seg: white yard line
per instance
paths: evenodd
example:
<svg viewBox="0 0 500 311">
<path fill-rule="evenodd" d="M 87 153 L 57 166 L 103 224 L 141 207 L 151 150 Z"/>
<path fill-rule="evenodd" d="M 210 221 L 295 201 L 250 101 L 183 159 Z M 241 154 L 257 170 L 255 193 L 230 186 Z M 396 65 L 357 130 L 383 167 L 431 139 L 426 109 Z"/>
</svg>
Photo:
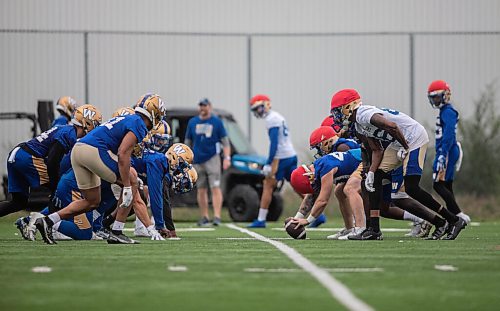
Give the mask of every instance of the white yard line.
<svg viewBox="0 0 500 311">
<path fill-rule="evenodd" d="M 384 272 L 384 268 L 325 268 L 323 269 L 329 272 L 342 273 L 363 273 L 380 272 Z M 254 267 L 252 268 L 245 268 L 244 271 L 254 273 L 279 273 L 300 272 L 305 272 L 301 269 L 285 268 L 264 268 Z"/>
<path fill-rule="evenodd" d="M 215 231 L 215 228 L 176 228 L 176 231 L 179 232 L 200 232 L 211 231 Z M 123 231 L 127 231 L 130 232 L 136 230 L 133 228 L 124 228 Z"/>
<path fill-rule="evenodd" d="M 345 228 L 306 228 L 307 231 L 317 231 L 332 232 L 336 232 L 341 230 Z M 384 232 L 409 232 L 410 230 L 411 229 L 393 228 L 381 228 L 381 231 Z M 271 230 L 280 231 L 285 231 L 285 229 L 283 228 L 271 228 Z"/>
<path fill-rule="evenodd" d="M 260 241 L 268 243 L 274 246 L 288 257 L 301 268 L 307 272 L 323 285 L 328 290 L 332 296 L 349 310 L 364 311 L 370 311 L 374 309 L 355 296 L 349 289 L 337 280 L 329 273 L 325 270 L 319 267 L 291 247 L 281 242 L 273 240 L 249 230 L 237 226 L 233 224 L 226 224 L 227 227 L 249 235 Z"/>
<path fill-rule="evenodd" d="M 220 240 L 254 240 L 254 238 L 238 237 L 218 237 L 215 239 Z M 276 240 L 293 240 L 293 238 L 289 237 L 278 237 L 276 238 L 271 238 L 269 239 Z"/>
</svg>

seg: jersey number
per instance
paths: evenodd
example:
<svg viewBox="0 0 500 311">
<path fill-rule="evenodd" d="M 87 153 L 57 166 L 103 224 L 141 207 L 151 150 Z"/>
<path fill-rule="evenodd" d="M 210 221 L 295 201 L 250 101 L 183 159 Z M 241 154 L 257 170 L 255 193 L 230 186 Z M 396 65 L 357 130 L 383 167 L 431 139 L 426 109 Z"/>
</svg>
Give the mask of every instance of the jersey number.
<svg viewBox="0 0 500 311">
<path fill-rule="evenodd" d="M 122 116 L 120 117 L 116 117 L 105 123 L 100 126 L 104 126 L 108 129 L 111 130 L 115 124 L 126 118 Z"/>
<path fill-rule="evenodd" d="M 43 141 L 49 137 L 50 133 L 51 133 L 57 129 L 57 127 L 54 127 L 42 133 L 38 136 L 36 137 L 37 141 L 41 143 Z"/>
<path fill-rule="evenodd" d="M 338 152 L 331 153 L 332 156 L 340 161 L 343 161 L 344 159 L 344 154 L 339 152 Z"/>
<path fill-rule="evenodd" d="M 286 124 L 284 120 L 282 125 L 283 127 L 283 134 L 285 137 L 288 136 L 288 129 Z"/>
</svg>

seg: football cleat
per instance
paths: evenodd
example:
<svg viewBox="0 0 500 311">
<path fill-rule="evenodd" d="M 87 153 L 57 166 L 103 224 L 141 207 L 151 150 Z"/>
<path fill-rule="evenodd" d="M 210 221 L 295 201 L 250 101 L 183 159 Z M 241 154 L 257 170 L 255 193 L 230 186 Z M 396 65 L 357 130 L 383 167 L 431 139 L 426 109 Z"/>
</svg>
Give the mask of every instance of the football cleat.
<svg viewBox="0 0 500 311">
<path fill-rule="evenodd" d="M 468 215 L 463 213 L 464 212 L 461 212 L 456 215 L 457 216 L 463 219 L 466 223 L 467 224 L 469 224 L 471 221 L 470 215 L 469 217 Z"/>
<path fill-rule="evenodd" d="M 321 224 L 325 223 L 327 219 L 325 215 L 323 214 L 322 214 L 317 218 L 312 222 L 312 223 L 307 226 L 310 228 L 316 228 L 320 226 Z"/>
<path fill-rule="evenodd" d="M 440 227 L 436 227 L 434 231 L 430 237 L 426 238 L 426 240 L 438 240 L 446 234 L 448 230 L 448 226 L 449 226 L 448 222 L 444 222 L 446 223 L 442 226 Z"/>
<path fill-rule="evenodd" d="M 339 237 L 338 240 L 348 240 L 350 236 L 353 236 L 358 234 L 364 231 L 367 228 L 361 227 L 354 227 L 356 228 L 352 228 L 350 232 Z"/>
<path fill-rule="evenodd" d="M 251 224 L 246 227 L 249 228 L 266 228 L 266 221 L 264 220 L 265 221 L 260 221 L 257 219 L 255 219 Z"/>
<path fill-rule="evenodd" d="M 116 234 L 112 232 L 110 232 L 107 242 L 109 244 L 140 244 L 139 242 L 130 238 L 122 233 Z"/>
<path fill-rule="evenodd" d="M 343 229 L 336 233 L 332 235 L 327 236 L 327 239 L 332 240 L 338 240 L 339 238 L 340 237 L 346 235 L 350 233 L 355 229 L 353 228 L 350 229 L 344 228 Z"/>
<path fill-rule="evenodd" d="M 151 236 L 146 227 L 142 226 L 140 227 L 136 227 L 134 231 L 134 237 L 151 237 Z"/>
<path fill-rule="evenodd" d="M 429 234 L 431 229 L 432 229 L 432 224 L 427 221 L 423 221 L 425 222 L 421 223 L 421 228 L 420 232 L 416 237 L 420 238 L 424 238 L 428 237 Z"/>
<path fill-rule="evenodd" d="M 29 219 L 28 217 L 19 217 L 14 224 L 18 229 L 19 230 L 22 237 L 26 240 L 33 240 L 29 237 L 28 233 L 28 229 Z"/>
<path fill-rule="evenodd" d="M 467 224 L 465 220 L 459 217 L 459 218 L 456 223 L 455 223 L 451 225 L 447 235 L 443 240 L 452 240 L 456 239 L 456 238 L 463 228 L 464 229 L 467 225 Z"/>
<path fill-rule="evenodd" d="M 108 239 L 110 234 L 110 230 L 107 230 L 109 229 L 103 227 L 99 230 L 95 232 L 95 235 L 101 238 L 102 239 L 106 239 L 106 240 Z"/>
<path fill-rule="evenodd" d="M 364 230 L 354 235 L 348 236 L 348 240 L 383 240 L 383 236 L 381 232 L 382 231 L 375 231 L 371 228 L 369 227 Z"/>
<path fill-rule="evenodd" d="M 53 225 L 51 220 L 47 217 L 44 217 L 36 219 L 35 224 L 36 229 L 40 232 L 44 242 L 50 245 L 55 244 L 57 244 L 55 240 L 52 235 L 52 227 Z"/>
</svg>

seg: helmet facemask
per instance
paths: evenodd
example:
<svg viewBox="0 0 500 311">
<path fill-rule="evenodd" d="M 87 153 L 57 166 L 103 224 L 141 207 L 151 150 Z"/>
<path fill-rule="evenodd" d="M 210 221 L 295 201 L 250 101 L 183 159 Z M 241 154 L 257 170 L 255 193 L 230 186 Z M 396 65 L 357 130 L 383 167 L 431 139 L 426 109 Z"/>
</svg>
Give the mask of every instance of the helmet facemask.
<svg viewBox="0 0 500 311">
<path fill-rule="evenodd" d="M 270 102 L 266 101 L 259 101 L 261 102 L 256 102 L 256 103 L 252 105 L 251 110 L 256 118 L 265 118 L 269 112 L 270 108 Z"/>
<path fill-rule="evenodd" d="M 441 90 L 437 91 L 431 92 L 428 95 L 429 102 L 432 108 L 436 109 L 440 109 L 443 106 L 450 101 L 451 95 L 450 91 L 446 90 Z"/>
<path fill-rule="evenodd" d="M 148 148 L 149 148 L 157 152 L 164 153 L 169 149 L 173 142 L 173 137 L 168 134 L 164 134 L 156 133 L 151 135 L 151 137 L 149 141 Z"/>
</svg>

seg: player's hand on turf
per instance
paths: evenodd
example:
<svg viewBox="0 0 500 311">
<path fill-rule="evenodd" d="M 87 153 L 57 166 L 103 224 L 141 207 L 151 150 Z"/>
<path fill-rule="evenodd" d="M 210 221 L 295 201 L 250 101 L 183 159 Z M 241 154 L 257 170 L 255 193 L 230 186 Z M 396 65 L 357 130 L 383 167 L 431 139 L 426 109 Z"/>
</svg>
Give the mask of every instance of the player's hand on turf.
<svg viewBox="0 0 500 311">
<path fill-rule="evenodd" d="M 147 227 L 147 230 L 150 235 L 151 235 L 151 240 L 157 241 L 161 241 L 165 240 L 160 233 L 161 232 L 158 232 L 154 226 L 155 225 L 150 225 L 152 226 Z"/>
<path fill-rule="evenodd" d="M 437 160 L 436 167 L 436 171 L 438 171 L 438 172 L 446 169 L 446 159 L 444 155 L 440 155 Z"/>
<path fill-rule="evenodd" d="M 123 187 L 122 198 L 122 202 L 120 205 L 121 208 L 127 208 L 129 207 L 131 203 L 133 198 L 132 191 L 132 187 L 130 186 L 126 187 Z"/>
<path fill-rule="evenodd" d="M 374 172 L 370 171 L 366 174 L 365 186 L 367 190 L 367 191 L 371 192 L 375 192 L 374 183 Z"/>
<path fill-rule="evenodd" d="M 267 164 L 263 166 L 262 170 L 262 174 L 266 176 L 269 176 L 272 172 L 272 166 L 268 164 Z"/>
<path fill-rule="evenodd" d="M 399 161 L 403 161 L 406 157 L 408 154 L 408 150 L 404 148 L 400 148 L 397 152 L 397 157 Z"/>
</svg>

